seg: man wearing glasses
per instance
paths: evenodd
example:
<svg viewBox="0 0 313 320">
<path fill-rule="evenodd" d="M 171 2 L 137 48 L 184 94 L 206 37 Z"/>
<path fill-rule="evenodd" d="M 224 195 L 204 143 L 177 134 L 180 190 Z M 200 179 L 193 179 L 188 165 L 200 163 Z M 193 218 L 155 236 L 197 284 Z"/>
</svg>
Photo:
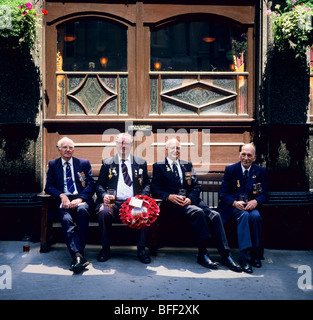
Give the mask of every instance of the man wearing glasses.
<svg viewBox="0 0 313 320">
<path fill-rule="evenodd" d="M 103 160 L 98 180 L 96 186 L 97 199 L 96 204 L 96 211 L 98 214 L 98 218 L 101 234 L 102 248 L 98 255 L 98 261 L 103 262 L 107 261 L 110 257 L 110 239 L 109 235 L 113 220 L 119 220 L 119 210 L 124 202 L 130 197 L 137 195 L 150 195 L 150 181 L 147 170 L 147 164 L 145 160 L 131 154 L 133 142 L 132 136 L 127 133 L 122 133 L 117 135 L 115 139 L 117 152 L 114 156 Z M 137 255 L 140 261 L 146 264 L 150 263 L 150 257 L 148 253 L 145 249 L 147 236 L 147 227 L 137 230 Z"/>
<path fill-rule="evenodd" d="M 94 209 L 94 202 L 92 198 L 95 191 L 95 182 L 93 178 L 90 162 L 84 159 L 80 159 L 73 157 L 74 149 L 74 143 L 71 139 L 64 137 L 58 141 L 57 145 L 58 151 L 61 157 L 50 161 L 47 175 L 47 179 L 45 188 L 45 192 L 51 195 L 55 200 L 55 206 L 54 211 L 60 219 L 65 240 L 69 251 L 72 257 L 72 262 L 70 270 L 77 273 L 85 269 L 89 263 L 84 256 L 84 252 L 90 212 Z M 76 221 L 76 227 L 74 221 Z"/>
</svg>

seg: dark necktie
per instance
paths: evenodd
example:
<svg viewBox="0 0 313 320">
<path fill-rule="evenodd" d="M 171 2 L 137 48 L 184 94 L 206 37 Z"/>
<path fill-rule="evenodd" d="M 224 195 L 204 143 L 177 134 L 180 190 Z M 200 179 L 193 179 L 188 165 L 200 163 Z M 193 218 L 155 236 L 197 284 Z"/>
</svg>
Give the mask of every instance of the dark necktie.
<svg viewBox="0 0 313 320">
<path fill-rule="evenodd" d="M 125 161 L 126 160 L 122 159 L 122 164 L 121 164 L 123 176 L 125 184 L 129 186 L 129 188 L 132 184 L 131 178 L 130 177 L 128 173 L 127 164 L 126 166 Z"/>
<path fill-rule="evenodd" d="M 172 168 L 176 182 L 179 184 L 181 184 L 180 175 L 179 177 L 178 169 L 175 162 L 173 162 L 172 167 Z"/>
<path fill-rule="evenodd" d="M 66 163 L 66 177 L 67 185 L 68 193 L 69 191 L 72 195 L 74 191 L 75 190 L 73 180 L 70 164 L 67 161 Z"/>
<path fill-rule="evenodd" d="M 244 176 L 244 192 L 246 192 L 246 187 L 248 178 L 249 172 L 250 171 L 246 170 L 244 172 L 243 178 Z"/>
</svg>

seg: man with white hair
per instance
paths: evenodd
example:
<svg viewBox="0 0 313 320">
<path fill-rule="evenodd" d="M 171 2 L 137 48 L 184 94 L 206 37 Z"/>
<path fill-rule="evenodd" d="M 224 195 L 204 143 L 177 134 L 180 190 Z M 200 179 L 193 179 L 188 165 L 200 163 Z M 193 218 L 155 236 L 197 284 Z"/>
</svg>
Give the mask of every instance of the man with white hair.
<svg viewBox="0 0 313 320">
<path fill-rule="evenodd" d="M 162 161 L 158 162 L 153 165 L 153 176 L 151 185 L 152 195 L 163 200 L 160 209 L 160 221 L 175 223 L 175 220 L 185 219 L 189 222 L 198 245 L 198 253 L 197 262 L 205 267 L 212 269 L 217 269 L 217 263 L 211 260 L 207 251 L 206 246 L 207 242 L 211 237 L 207 224 L 211 224 L 215 234 L 218 250 L 222 258 L 222 264 L 231 270 L 237 272 L 241 272 L 240 266 L 233 260 L 231 256 L 222 221 L 219 213 L 209 208 L 200 198 L 201 185 L 199 183 L 191 162 L 185 161 L 180 159 L 180 142 L 176 139 L 169 139 L 166 144 L 167 157 Z M 186 194 L 179 194 L 182 188 Z"/>
<path fill-rule="evenodd" d="M 47 179 L 45 188 L 45 192 L 53 197 L 55 201 L 55 206 L 54 210 L 61 221 L 64 237 L 69 251 L 72 257 L 72 262 L 70 270 L 77 273 L 85 269 L 89 263 L 84 256 L 84 250 L 86 243 L 86 237 L 90 213 L 94 206 L 93 196 L 95 191 L 95 182 L 93 178 L 91 166 L 89 161 L 85 159 L 80 159 L 73 157 L 75 148 L 73 140 L 65 137 L 58 141 L 57 146 L 60 157 L 49 162 L 49 167 L 47 173 Z M 74 220 L 78 226 L 75 226 Z"/>
<path fill-rule="evenodd" d="M 147 169 L 147 162 L 143 159 L 132 154 L 131 153 L 133 142 L 132 136 L 127 133 L 120 133 L 115 138 L 117 153 L 113 156 L 102 160 L 102 164 L 98 180 L 96 186 L 97 199 L 96 204 L 96 211 L 98 215 L 98 219 L 101 233 L 101 241 L 102 247 L 96 259 L 100 262 L 104 262 L 111 258 L 110 239 L 110 233 L 112 224 L 114 220 L 120 221 L 119 211 L 123 203 L 129 198 L 138 195 L 150 195 L 150 181 Z M 147 233 L 147 226 L 137 231 L 137 256 L 141 262 L 147 264 L 151 262 L 150 256 L 146 249 Z M 108 194 L 110 190 L 114 190 L 115 195 Z M 110 205 L 111 200 L 115 203 Z"/>
</svg>

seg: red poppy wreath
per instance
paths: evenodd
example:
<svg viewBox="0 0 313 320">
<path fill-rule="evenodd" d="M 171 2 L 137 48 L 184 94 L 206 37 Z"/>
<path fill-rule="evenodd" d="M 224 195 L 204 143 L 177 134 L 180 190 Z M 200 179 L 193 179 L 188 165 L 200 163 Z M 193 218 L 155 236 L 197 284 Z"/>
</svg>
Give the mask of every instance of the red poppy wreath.
<svg viewBox="0 0 313 320">
<path fill-rule="evenodd" d="M 160 210 L 155 200 L 147 196 L 143 195 L 137 195 L 134 197 L 140 200 L 143 200 L 141 208 L 135 207 L 130 205 L 131 197 L 126 200 L 122 205 L 119 211 L 120 218 L 123 223 L 131 228 L 138 229 L 145 228 L 143 227 L 150 226 L 156 220 L 159 215 Z"/>
</svg>

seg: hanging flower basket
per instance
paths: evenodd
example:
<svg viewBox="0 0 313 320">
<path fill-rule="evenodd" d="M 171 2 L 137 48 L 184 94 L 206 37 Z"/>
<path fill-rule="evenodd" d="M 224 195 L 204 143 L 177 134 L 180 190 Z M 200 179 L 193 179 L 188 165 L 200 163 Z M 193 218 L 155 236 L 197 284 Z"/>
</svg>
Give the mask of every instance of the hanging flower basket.
<svg viewBox="0 0 313 320">
<path fill-rule="evenodd" d="M 25 45 L 30 49 L 34 49 L 38 41 L 38 31 L 41 27 L 41 17 L 49 13 L 44 9 L 41 9 L 41 13 L 37 13 L 36 9 L 32 3 L 28 2 L 24 2 L 17 0 L 9 0 L 0 5 L 0 43 L 2 47 L 14 49 L 21 45 Z"/>
<path fill-rule="evenodd" d="M 313 28 L 312 23 L 313 11 L 310 3 L 303 3 L 297 0 L 291 0 L 286 2 L 286 6 L 282 9 L 278 3 L 275 7 L 275 11 L 267 10 L 266 14 L 272 17 L 272 25 L 274 40 L 275 44 L 280 48 L 284 49 L 288 44 L 297 51 L 297 55 L 305 51 L 305 48 L 312 45 L 312 36 Z"/>
<path fill-rule="evenodd" d="M 129 227 L 135 229 L 141 229 L 147 226 L 149 226 L 154 222 L 155 222 L 159 215 L 160 210 L 155 200 L 147 196 L 137 195 L 134 197 L 140 200 L 143 200 L 142 206 L 141 208 L 130 206 L 130 202 L 132 198 L 128 198 L 122 205 L 119 212 L 120 217 L 122 222 Z"/>
</svg>

